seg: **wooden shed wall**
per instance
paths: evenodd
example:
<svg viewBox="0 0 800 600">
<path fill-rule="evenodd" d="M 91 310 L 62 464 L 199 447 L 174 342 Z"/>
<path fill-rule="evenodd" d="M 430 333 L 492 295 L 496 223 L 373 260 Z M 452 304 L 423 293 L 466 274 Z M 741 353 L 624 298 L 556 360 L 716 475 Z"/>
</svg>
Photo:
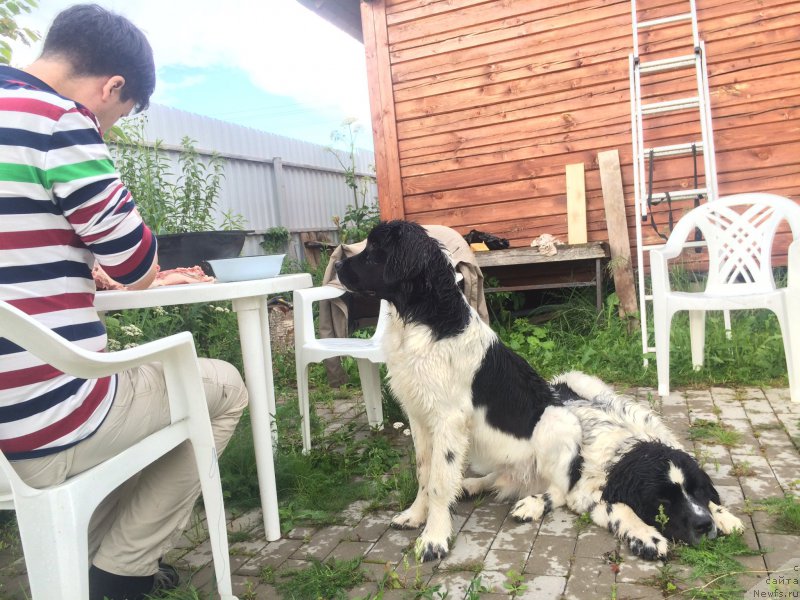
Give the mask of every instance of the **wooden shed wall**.
<svg viewBox="0 0 800 600">
<path fill-rule="evenodd" d="M 464 233 L 474 228 L 509 238 L 513 246 L 524 246 L 543 232 L 566 238 L 566 164 L 585 164 L 588 240 L 607 240 L 597 152 L 619 149 L 631 242 L 635 249 L 635 233 L 628 56 L 632 50 L 630 2 L 615 0 L 373 0 L 362 3 L 362 18 L 369 76 L 381 216 L 448 225 Z M 706 44 L 720 195 L 763 190 L 800 199 L 800 12 L 796 0 L 697 0 L 700 35 Z M 696 113 L 685 112 L 649 120 L 648 143 L 667 144 L 699 139 Z M 652 59 L 692 52 L 679 43 L 692 38 L 688 24 L 654 29 L 640 37 L 640 53 Z M 687 96 L 696 86 L 693 78 L 680 73 L 664 73 L 643 91 L 653 99 Z M 691 158 L 657 162 L 657 177 L 667 189 L 694 188 Z M 688 11 L 688 0 L 639 0 L 641 20 Z M 662 231 L 666 224 L 665 205 L 654 212 Z M 651 243 L 658 240 L 649 225 L 643 230 Z M 691 201 L 675 204 L 676 218 Z"/>
</svg>

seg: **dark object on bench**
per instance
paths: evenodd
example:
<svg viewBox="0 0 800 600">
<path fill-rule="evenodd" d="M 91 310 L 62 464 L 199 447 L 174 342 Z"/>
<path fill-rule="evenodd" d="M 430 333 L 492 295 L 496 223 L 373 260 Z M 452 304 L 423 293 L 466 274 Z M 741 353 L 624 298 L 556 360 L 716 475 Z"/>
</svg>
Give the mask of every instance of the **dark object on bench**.
<svg viewBox="0 0 800 600">
<path fill-rule="evenodd" d="M 500 250 L 509 248 L 509 240 L 495 236 L 491 234 L 473 229 L 463 237 L 470 244 L 483 242 L 491 250 Z"/>
</svg>

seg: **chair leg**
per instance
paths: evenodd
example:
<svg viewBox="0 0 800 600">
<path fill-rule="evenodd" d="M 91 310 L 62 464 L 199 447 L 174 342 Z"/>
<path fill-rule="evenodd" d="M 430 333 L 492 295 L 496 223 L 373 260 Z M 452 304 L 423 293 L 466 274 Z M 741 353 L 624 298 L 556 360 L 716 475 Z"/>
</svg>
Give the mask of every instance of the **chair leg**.
<svg viewBox="0 0 800 600">
<path fill-rule="evenodd" d="M 787 367 L 791 401 L 800 403 L 800 300 L 786 293 L 785 301 L 773 309 L 777 317 L 782 335 Z"/>
<path fill-rule="evenodd" d="M 379 366 L 367 359 L 357 359 L 359 373 L 366 409 L 368 421 L 371 427 L 376 428 L 382 427 L 383 423 L 383 417 Z"/>
<path fill-rule="evenodd" d="M 298 406 L 301 419 L 301 429 L 303 449 L 304 454 L 309 452 L 311 448 L 310 437 L 310 415 L 309 384 L 308 380 L 309 374 L 309 365 L 301 360 L 297 359 L 296 371 L 298 394 Z"/>
<path fill-rule="evenodd" d="M 218 467 L 216 449 L 204 439 L 205 443 L 191 439 L 200 480 L 201 490 L 206 517 L 218 592 L 221 600 L 237 600 L 233 594 L 227 536 L 227 526 L 220 477 Z"/>
<path fill-rule="evenodd" d="M 74 499 L 66 492 L 57 497 L 49 496 L 25 501 L 25 507 L 20 506 L 16 509 L 32 600 L 43 600 L 55 598 L 89 598 L 88 525 L 89 513 L 84 514 L 72 510 Z"/>
<path fill-rule="evenodd" d="M 654 305 L 653 309 L 657 372 L 658 386 L 658 394 L 663 397 L 669 396 L 669 368 L 670 346 L 670 329 L 673 313 L 664 307 L 658 307 Z"/>
<path fill-rule="evenodd" d="M 694 370 L 698 371 L 703 367 L 704 361 L 705 331 L 706 315 L 706 311 L 702 310 L 690 310 L 689 313 L 689 319 L 691 350 L 692 363 Z"/>
<path fill-rule="evenodd" d="M 724 310 L 723 313 L 726 339 L 731 340 L 732 338 L 732 330 L 730 310 Z"/>
<path fill-rule="evenodd" d="M 789 311 L 788 326 L 783 332 L 784 340 L 784 345 L 787 361 L 788 377 L 790 389 L 790 397 L 793 403 L 800 403 L 800 299 L 796 298 L 793 300 L 797 305 L 793 312 Z"/>
</svg>

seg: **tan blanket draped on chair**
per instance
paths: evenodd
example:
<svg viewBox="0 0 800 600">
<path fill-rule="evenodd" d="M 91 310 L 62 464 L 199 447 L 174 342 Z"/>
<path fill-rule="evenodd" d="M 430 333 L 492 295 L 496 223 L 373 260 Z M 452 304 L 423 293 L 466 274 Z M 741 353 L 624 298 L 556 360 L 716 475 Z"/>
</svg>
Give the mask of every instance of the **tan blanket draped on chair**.
<svg viewBox="0 0 800 600">
<path fill-rule="evenodd" d="M 448 227 L 439 225 L 423 225 L 430 235 L 440 241 L 445 251 L 455 268 L 463 277 L 463 291 L 468 302 L 485 322 L 490 322 L 484 294 L 484 281 L 482 273 L 469 246 L 460 234 Z M 348 318 L 348 308 L 345 300 L 341 297 L 331 300 L 324 300 L 319 303 L 319 318 L 320 338 L 349 337 Z M 361 252 L 367 244 L 366 240 L 352 244 L 339 245 L 332 253 L 324 275 L 322 284 L 343 287 L 339 282 L 334 267 L 336 261 L 351 257 Z M 339 358 L 325 360 L 329 384 L 335 387 L 347 382 Z"/>
</svg>

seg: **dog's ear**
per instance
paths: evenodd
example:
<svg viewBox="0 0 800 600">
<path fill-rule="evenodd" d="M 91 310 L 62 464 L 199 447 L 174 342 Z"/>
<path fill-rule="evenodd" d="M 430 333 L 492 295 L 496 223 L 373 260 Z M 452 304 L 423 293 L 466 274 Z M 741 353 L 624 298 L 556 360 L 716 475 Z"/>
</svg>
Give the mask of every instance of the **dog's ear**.
<svg viewBox="0 0 800 600">
<path fill-rule="evenodd" d="M 411 223 L 403 221 L 393 221 L 388 223 L 383 239 L 380 245 L 387 252 L 387 260 L 384 275 L 386 282 L 391 284 L 412 279 L 418 276 L 425 267 L 427 261 L 424 240 L 415 226 Z"/>
<path fill-rule="evenodd" d="M 698 465 L 699 474 L 697 475 L 699 479 L 698 484 L 700 488 L 700 496 L 708 499 L 716 504 L 721 504 L 720 496 L 713 483 L 710 476 Z"/>
<path fill-rule="evenodd" d="M 426 234 L 424 239 L 415 228 L 407 227 L 405 222 L 391 229 L 385 241 L 388 257 L 384 274 L 387 283 L 410 282 L 420 276 L 425 270 L 431 259 L 430 246 L 430 240 Z"/>
</svg>

